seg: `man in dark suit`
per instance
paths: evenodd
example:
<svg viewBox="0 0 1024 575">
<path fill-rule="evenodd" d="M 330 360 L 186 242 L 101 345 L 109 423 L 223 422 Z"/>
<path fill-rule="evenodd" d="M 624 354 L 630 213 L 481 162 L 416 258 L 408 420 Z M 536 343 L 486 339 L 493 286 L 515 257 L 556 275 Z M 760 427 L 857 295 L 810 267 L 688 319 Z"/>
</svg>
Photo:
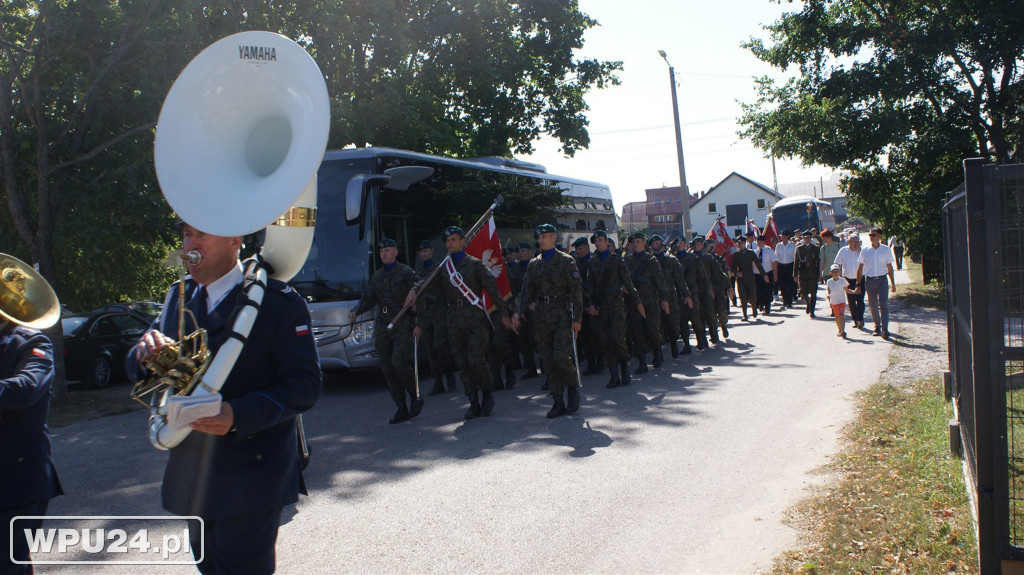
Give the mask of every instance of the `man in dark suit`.
<svg viewBox="0 0 1024 575">
<path fill-rule="evenodd" d="M 205 542 L 205 557 L 199 568 L 202 573 L 272 573 L 275 569 L 275 544 L 283 506 L 293 504 L 305 490 L 297 450 L 296 416 L 315 405 L 321 390 L 321 373 L 308 310 L 303 299 L 285 283 L 270 279 L 259 312 L 242 351 L 220 391 L 223 399 L 220 414 L 191 423 L 193 431 L 171 451 L 164 478 L 162 496 L 163 507 L 174 514 L 202 516 L 205 524 L 205 541 L 200 541 L 198 521 L 190 520 L 190 535 L 194 555 L 199 556 L 201 543 Z M 202 254 L 199 263 L 189 264 L 190 278 L 186 279 L 186 304 L 208 334 L 210 351 L 216 353 L 233 328 L 227 321 L 240 299 L 244 271 L 238 259 L 241 238 L 210 235 L 183 223 L 183 251 Z M 166 334 L 178 335 L 178 284 L 170 289 L 163 312 L 129 356 L 127 373 L 141 376 L 140 362 L 172 342 Z M 186 315 L 186 334 L 196 329 L 192 319 Z"/>
<path fill-rule="evenodd" d="M 44 516 L 50 499 L 63 493 L 52 459 L 50 437 L 46 422 L 54 373 L 52 344 L 46 336 L 33 329 L 7 322 L 0 318 L 0 525 L 5 549 L 11 538 L 11 521 L 16 516 Z M 14 548 L 0 556 L 0 572 L 4 575 L 32 573 L 31 565 L 15 565 L 11 560 L 27 561 L 31 558 L 25 537 L 14 536 Z M 18 534 L 24 529 L 40 529 L 42 519 L 18 521 L 15 525 Z"/>
</svg>

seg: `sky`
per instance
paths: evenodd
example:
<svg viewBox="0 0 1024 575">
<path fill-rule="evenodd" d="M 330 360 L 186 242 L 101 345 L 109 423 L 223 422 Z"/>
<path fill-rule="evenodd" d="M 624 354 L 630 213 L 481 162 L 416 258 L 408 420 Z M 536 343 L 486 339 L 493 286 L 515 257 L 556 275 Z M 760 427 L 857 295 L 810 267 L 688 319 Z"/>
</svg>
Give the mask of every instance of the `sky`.
<svg viewBox="0 0 1024 575">
<path fill-rule="evenodd" d="M 645 200 L 644 189 L 680 185 L 668 65 L 658 52 L 663 49 L 675 70 L 687 184 L 692 195 L 707 190 L 735 172 L 769 187 L 773 186 L 772 162 L 750 142 L 737 136 L 742 109 L 738 101 L 750 103 L 757 99 L 753 78 L 766 75 L 782 79 L 784 73 L 763 63 L 740 45 L 752 37 L 771 40 L 763 26 L 776 21 L 782 13 L 798 11 L 800 4 L 765 0 L 579 0 L 580 9 L 601 24 L 587 32 L 579 57 L 622 61 L 621 84 L 588 93 L 591 146 L 568 159 L 560 152 L 558 142 L 549 138 L 537 142 L 535 154 L 519 158 L 545 165 L 550 173 L 609 184 L 618 212 L 626 202 Z M 833 171 L 823 166 L 803 167 L 798 160 L 775 160 L 779 185 L 830 179 Z"/>
</svg>

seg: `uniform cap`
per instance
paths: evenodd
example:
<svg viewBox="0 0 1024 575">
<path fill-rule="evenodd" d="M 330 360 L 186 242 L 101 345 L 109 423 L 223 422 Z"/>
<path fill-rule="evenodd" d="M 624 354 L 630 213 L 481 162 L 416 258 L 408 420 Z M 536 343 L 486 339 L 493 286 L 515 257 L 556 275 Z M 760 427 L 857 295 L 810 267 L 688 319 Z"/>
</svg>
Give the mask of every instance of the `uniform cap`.
<svg viewBox="0 0 1024 575">
<path fill-rule="evenodd" d="M 442 233 L 442 238 L 446 239 L 451 236 L 457 234 L 464 238 L 465 234 L 462 228 L 458 226 L 447 226 Z"/>
<path fill-rule="evenodd" d="M 532 250 L 534 246 L 527 242 L 521 242 L 517 244 L 516 248 L 517 250 L 522 249 L 528 249 Z"/>
<path fill-rule="evenodd" d="M 424 240 L 419 243 L 418 248 L 418 249 L 422 250 L 423 249 L 432 248 L 433 246 L 432 242 L 429 240 Z"/>
<path fill-rule="evenodd" d="M 590 238 L 590 241 L 593 243 L 597 238 L 602 237 L 607 239 L 608 237 L 606 230 L 599 229 L 594 232 Z"/>
<path fill-rule="evenodd" d="M 631 241 L 637 239 L 641 239 L 646 241 L 646 238 L 642 232 L 637 231 L 629 235 L 629 236 L 628 240 Z"/>
<path fill-rule="evenodd" d="M 793 234 L 793 230 L 788 228 L 783 230 L 782 229 L 781 235 L 784 236 L 792 236 Z"/>
<path fill-rule="evenodd" d="M 555 226 L 551 224 L 541 224 L 535 228 L 534 233 L 535 240 L 537 238 L 542 234 L 547 233 L 557 233 Z"/>
<path fill-rule="evenodd" d="M 395 240 L 388 238 L 383 238 L 378 242 L 379 249 L 390 247 L 397 248 L 397 244 L 396 244 Z"/>
<path fill-rule="evenodd" d="M 648 240 L 651 244 L 652 243 L 656 241 L 664 241 L 663 237 L 657 234 L 653 234 Z"/>
<path fill-rule="evenodd" d="M 571 244 L 573 248 L 583 245 L 589 245 L 589 243 L 586 237 L 579 237 Z"/>
<path fill-rule="evenodd" d="M 698 234 L 695 234 L 692 239 L 691 241 L 691 245 L 695 243 L 702 242 L 704 242 L 704 237 Z"/>
<path fill-rule="evenodd" d="M 811 230 L 805 230 L 801 235 L 806 237 L 809 236 L 813 236 L 813 234 Z"/>
</svg>

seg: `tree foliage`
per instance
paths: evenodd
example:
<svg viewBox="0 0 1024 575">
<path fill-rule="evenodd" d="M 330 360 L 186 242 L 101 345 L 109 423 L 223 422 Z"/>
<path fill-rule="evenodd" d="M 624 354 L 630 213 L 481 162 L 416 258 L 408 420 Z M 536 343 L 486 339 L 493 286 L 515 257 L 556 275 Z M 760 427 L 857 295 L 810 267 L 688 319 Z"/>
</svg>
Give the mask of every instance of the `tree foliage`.
<svg viewBox="0 0 1024 575">
<path fill-rule="evenodd" d="M 941 252 L 941 199 L 962 180 L 962 159 L 979 156 L 998 162 L 1010 162 L 1020 150 L 1024 127 L 1024 0 L 805 0 L 801 11 L 787 13 L 769 27 L 772 44 L 753 39 L 745 45 L 760 59 L 782 70 L 799 70 L 799 76 L 783 82 L 758 79 L 759 99 L 744 106 L 743 134 L 769 153 L 851 171 L 845 183 L 851 209 L 879 223 L 890 233 L 904 236 L 913 250 L 935 256 Z"/>
</svg>

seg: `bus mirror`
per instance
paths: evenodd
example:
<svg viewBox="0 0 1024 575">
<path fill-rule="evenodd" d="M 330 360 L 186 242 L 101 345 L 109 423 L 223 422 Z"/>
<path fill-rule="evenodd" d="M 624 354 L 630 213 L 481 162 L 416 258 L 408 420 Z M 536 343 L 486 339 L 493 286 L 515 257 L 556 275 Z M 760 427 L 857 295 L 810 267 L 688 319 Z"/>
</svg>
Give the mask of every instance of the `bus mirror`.
<svg viewBox="0 0 1024 575">
<path fill-rule="evenodd" d="M 392 178 L 385 186 L 386 189 L 400 191 L 406 191 L 411 185 L 421 181 L 433 175 L 435 169 L 425 166 L 402 166 L 385 170 L 384 173 Z"/>
<path fill-rule="evenodd" d="M 365 202 L 367 187 L 369 184 L 380 183 L 386 183 L 390 180 L 390 176 L 382 174 L 357 174 L 350 179 L 347 185 L 346 190 L 345 216 L 348 224 L 360 220 Z"/>
</svg>

